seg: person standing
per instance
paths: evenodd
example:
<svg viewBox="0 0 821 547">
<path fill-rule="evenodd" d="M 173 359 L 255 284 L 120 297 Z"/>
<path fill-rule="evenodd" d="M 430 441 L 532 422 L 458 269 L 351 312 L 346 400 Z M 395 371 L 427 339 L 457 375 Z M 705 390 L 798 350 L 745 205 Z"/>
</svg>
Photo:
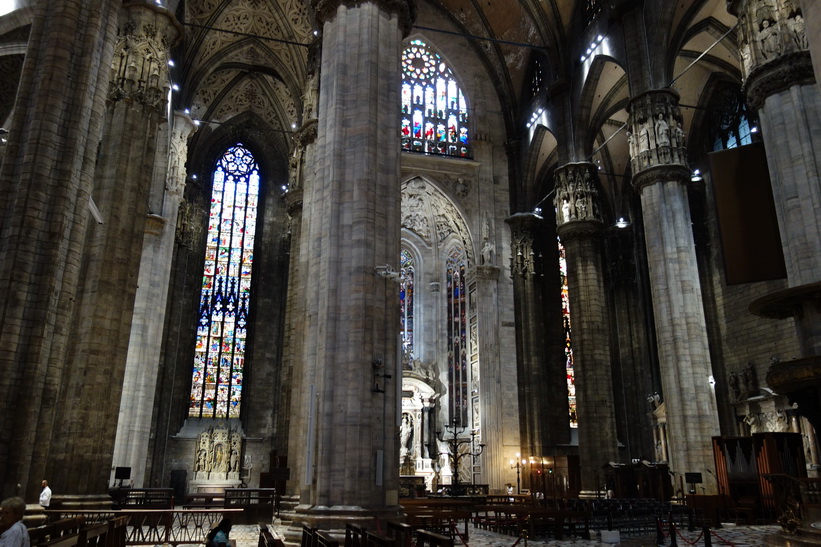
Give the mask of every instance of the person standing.
<svg viewBox="0 0 821 547">
<path fill-rule="evenodd" d="M 0 547 L 30 547 L 30 539 L 28 531 L 22 520 L 26 507 L 24 500 L 19 497 L 14 497 L 3 500 L 0 504 L 0 530 L 2 530 L 2 534 L 0 534 Z"/>
<path fill-rule="evenodd" d="M 52 492 L 48 485 L 47 480 L 42 480 L 42 488 L 39 499 L 39 503 L 44 509 L 48 509 L 51 500 Z"/>
</svg>

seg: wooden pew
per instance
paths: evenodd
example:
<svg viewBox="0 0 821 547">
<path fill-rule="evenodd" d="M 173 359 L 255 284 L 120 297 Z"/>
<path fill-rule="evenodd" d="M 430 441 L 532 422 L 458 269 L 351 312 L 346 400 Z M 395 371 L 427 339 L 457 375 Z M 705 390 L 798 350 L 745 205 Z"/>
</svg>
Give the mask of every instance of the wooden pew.
<svg viewBox="0 0 821 547">
<path fill-rule="evenodd" d="M 30 529 L 29 530 L 30 543 L 32 547 L 37 545 L 41 545 L 51 540 L 56 539 L 65 535 L 74 535 L 78 534 L 84 525 L 85 521 L 84 517 L 75 517 L 73 518 L 61 519 L 49 524 Z"/>
<path fill-rule="evenodd" d="M 316 545 L 316 547 L 338 547 L 339 545 L 338 541 L 330 536 L 328 533 L 322 531 L 316 530 L 314 534 Z"/>
<path fill-rule="evenodd" d="M 454 547 L 454 543 L 453 538 L 422 529 L 416 531 L 417 542 L 415 547 Z"/>
<path fill-rule="evenodd" d="M 394 521 L 388 521 L 386 525 L 386 531 L 389 537 L 395 538 L 396 542 L 396 547 L 413 547 L 413 536 L 414 532 L 413 527 L 406 523 Z"/>
<path fill-rule="evenodd" d="M 346 523 L 344 547 L 363 547 L 364 543 L 364 529 L 359 525 L 351 523 Z"/>
</svg>

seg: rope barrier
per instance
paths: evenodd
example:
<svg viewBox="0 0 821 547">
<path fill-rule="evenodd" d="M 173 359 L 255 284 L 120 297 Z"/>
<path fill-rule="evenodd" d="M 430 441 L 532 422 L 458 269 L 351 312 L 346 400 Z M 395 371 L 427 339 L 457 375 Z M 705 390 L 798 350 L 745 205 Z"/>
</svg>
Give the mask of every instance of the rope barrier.
<svg viewBox="0 0 821 547">
<path fill-rule="evenodd" d="M 729 541 L 722 537 L 717 533 L 713 531 L 711 533 L 724 544 L 727 545 L 735 547 L 735 545 L 733 542 Z"/>
<path fill-rule="evenodd" d="M 468 543 L 466 540 L 459 531 L 458 529 L 457 522 L 453 520 L 449 520 L 449 523 L 452 533 L 456 533 L 454 534 L 459 537 L 459 538 L 465 546 L 465 547 L 469 547 Z"/>
<path fill-rule="evenodd" d="M 680 531 L 676 528 L 674 524 L 671 524 L 671 529 L 674 530 L 677 535 L 686 543 L 690 545 L 696 545 L 700 539 L 704 536 L 704 530 L 702 530 L 698 537 L 692 542 L 682 535 Z"/>
</svg>

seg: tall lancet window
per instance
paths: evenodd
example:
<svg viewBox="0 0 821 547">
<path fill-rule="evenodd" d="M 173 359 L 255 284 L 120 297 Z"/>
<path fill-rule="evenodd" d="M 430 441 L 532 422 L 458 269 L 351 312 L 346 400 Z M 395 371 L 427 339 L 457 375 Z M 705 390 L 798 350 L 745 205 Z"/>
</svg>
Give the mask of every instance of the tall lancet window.
<svg viewBox="0 0 821 547">
<path fill-rule="evenodd" d="M 245 360 L 247 325 L 250 296 L 252 266 L 259 191 L 259 168 L 252 154 L 240 143 L 227 150 L 218 162 L 214 173 L 197 330 L 189 415 L 194 417 L 239 418 Z"/>
<path fill-rule="evenodd" d="M 561 281 L 561 291 L 562 315 L 564 330 L 564 341 L 569 410 L 569 418 L 570 426 L 574 428 L 578 427 L 576 408 L 576 400 L 574 366 L 574 362 L 571 338 L 571 319 L 567 278 L 567 267 L 565 249 L 559 240 L 558 244 L 559 252 L 559 265 Z"/>
<path fill-rule="evenodd" d="M 402 344 L 404 356 L 409 360 L 413 358 L 414 344 L 414 323 L 413 319 L 414 315 L 414 276 L 415 270 L 413 258 L 407 250 L 403 249 L 401 253 L 400 284 L 401 328 Z"/>
<path fill-rule="evenodd" d="M 468 426 L 468 374 L 467 351 L 467 306 L 465 284 L 465 276 L 466 262 L 464 250 L 460 249 L 454 249 L 449 256 L 447 262 L 447 351 L 448 383 L 450 422 L 464 426 Z"/>
<path fill-rule="evenodd" d="M 401 95 L 402 105 L 402 120 L 401 137 L 403 150 L 431 154 L 461 157 L 470 157 L 469 121 L 466 100 L 451 70 L 438 54 L 420 40 L 412 40 L 402 53 L 403 78 Z"/>
</svg>

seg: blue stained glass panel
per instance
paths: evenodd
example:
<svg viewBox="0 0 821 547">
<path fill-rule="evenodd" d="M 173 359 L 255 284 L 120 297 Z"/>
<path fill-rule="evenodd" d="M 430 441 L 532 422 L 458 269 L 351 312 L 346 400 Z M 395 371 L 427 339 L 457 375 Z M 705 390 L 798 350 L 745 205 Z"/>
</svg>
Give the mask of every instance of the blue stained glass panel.
<svg viewBox="0 0 821 547">
<path fill-rule="evenodd" d="M 200 302 L 199 322 L 197 332 L 189 409 L 189 415 L 197 417 L 230 418 L 239 417 L 241 405 L 241 388 L 245 358 L 246 321 L 253 261 L 253 245 L 259 199 L 259 167 L 252 154 L 240 143 L 227 150 L 218 162 L 213 175 L 211 206 L 209 216 Z"/>
</svg>

